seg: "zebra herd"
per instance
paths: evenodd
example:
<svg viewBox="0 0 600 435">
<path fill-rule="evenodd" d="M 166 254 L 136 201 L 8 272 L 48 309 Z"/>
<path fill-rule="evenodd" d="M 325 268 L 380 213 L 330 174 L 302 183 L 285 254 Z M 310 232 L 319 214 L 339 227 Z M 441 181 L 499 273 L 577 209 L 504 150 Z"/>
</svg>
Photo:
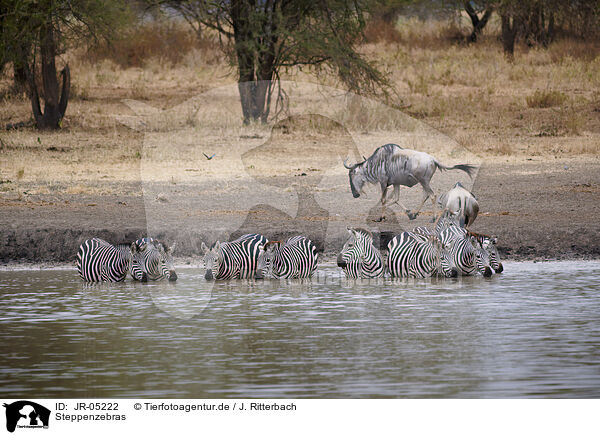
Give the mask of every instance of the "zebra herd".
<svg viewBox="0 0 600 435">
<path fill-rule="evenodd" d="M 496 245 L 497 238 L 471 232 L 462 226 L 456 216 L 446 212 L 437 222 L 434 229 L 418 226 L 411 232 L 405 231 L 392 238 L 387 245 L 387 255 L 382 254 L 375 246 L 373 236 L 368 230 L 357 228 L 348 228 L 349 236 L 337 258 L 337 264 L 348 278 L 402 277 L 423 278 L 435 276 L 451 277 L 481 274 L 488 277 L 503 270 Z M 206 280 L 222 280 L 256 278 L 310 278 L 316 270 L 319 258 L 315 244 L 305 236 L 294 236 L 285 241 L 269 241 L 261 234 L 246 234 L 230 242 L 217 242 L 209 248 L 202 242 L 203 260 Z M 143 281 L 165 279 L 172 281 L 178 280 L 171 257 L 173 247 L 167 248 L 160 242 L 151 238 L 140 239 L 130 244 L 112 245 L 101 239 L 95 238 L 82 242 L 77 255 L 77 270 L 84 281 L 123 281 L 129 273 L 134 280 Z"/>
<path fill-rule="evenodd" d="M 382 254 L 373 244 L 373 235 L 366 229 L 348 228 L 349 236 L 337 258 L 337 264 L 348 278 L 374 278 L 384 276 L 422 278 L 434 276 L 451 277 L 479 274 L 488 277 L 503 270 L 496 245 L 497 238 L 471 232 L 468 228 L 476 219 L 479 209 L 476 197 L 457 182 L 454 187 L 440 197 L 437 203 L 443 212 L 436 221 L 435 228 L 417 227 L 411 232 L 406 230 L 392 238 L 387 245 L 386 253 Z M 247 234 L 229 242 L 217 242 L 209 248 L 202 242 L 201 249 L 204 254 L 205 280 L 221 280 L 255 278 L 310 278 L 317 268 L 318 256 L 315 244 L 305 236 L 294 236 L 285 241 L 268 241 L 264 235 Z M 167 248 L 160 242 L 152 238 L 142 238 L 130 244 L 113 245 L 95 237 L 82 243 L 77 254 L 77 268 L 81 278 L 87 281 L 123 281 L 129 273 L 134 280 L 145 281 L 162 279 L 177 280 L 171 256 L 173 246 Z M 411 220 L 417 216 L 426 200 L 431 197 L 435 209 L 436 197 L 429 184 L 436 170 L 461 170 L 471 176 L 476 167 L 465 164 L 448 167 L 426 153 L 405 149 L 395 144 L 387 144 L 376 149 L 372 156 L 360 163 L 352 165 L 343 164 L 349 171 L 350 188 L 354 197 L 359 197 L 365 183 L 379 183 L 382 191 L 380 203 L 383 208 L 387 201 L 388 187 L 393 186 L 393 194 L 398 204 L 399 186 L 411 187 L 419 183 L 424 189 L 424 199 L 417 211 L 413 213 L 400 204 Z"/>
<path fill-rule="evenodd" d="M 493 272 L 501 273 L 503 268 L 496 245 L 498 241 L 495 237 L 474 233 L 461 226 L 458 219 L 447 212 L 438 220 L 434 230 L 424 227 L 417 227 L 411 232 L 405 231 L 392 238 L 387 246 L 387 258 L 384 263 L 382 254 L 373 246 L 373 236 L 368 230 L 348 228 L 350 236 L 337 260 L 338 266 L 342 268 L 346 276 L 353 278 L 371 278 L 384 276 L 387 272 L 391 277 L 403 277 L 422 278 L 434 276 L 450 277 L 474 275 L 479 273 L 486 277 L 491 276 Z"/>
<path fill-rule="evenodd" d="M 141 238 L 130 244 L 123 244 L 113 245 L 99 238 L 85 240 L 80 246 L 76 258 L 76 264 L 79 275 L 84 281 L 93 282 L 119 282 L 124 280 L 129 272 L 133 279 L 144 282 L 151 280 L 167 279 L 175 282 L 177 278 L 171 255 L 175 245 L 166 248 L 161 242 L 152 238 Z"/>
</svg>

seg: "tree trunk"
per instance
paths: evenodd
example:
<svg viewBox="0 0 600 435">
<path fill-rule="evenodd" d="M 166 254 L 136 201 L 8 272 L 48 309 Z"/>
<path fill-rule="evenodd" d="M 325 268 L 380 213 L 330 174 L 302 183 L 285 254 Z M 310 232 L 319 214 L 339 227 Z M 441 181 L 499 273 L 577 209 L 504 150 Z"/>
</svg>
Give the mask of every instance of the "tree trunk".
<svg viewBox="0 0 600 435">
<path fill-rule="evenodd" d="M 472 32 L 469 38 L 470 42 L 476 42 L 479 36 L 489 20 L 493 12 L 493 6 L 488 6 L 485 10 L 481 20 L 473 8 L 470 1 L 466 1 L 464 4 L 464 7 L 472 22 L 473 28 Z"/>
<path fill-rule="evenodd" d="M 43 95 L 44 99 L 44 111 L 42 112 L 39 98 L 39 94 L 35 77 L 35 65 L 33 65 L 33 70 L 26 69 L 27 80 L 29 87 L 29 95 L 32 105 L 32 109 L 37 128 L 42 129 L 56 129 L 60 128 L 62 120 L 66 112 L 70 90 L 70 70 L 68 65 L 61 71 L 62 83 L 62 90 L 59 98 L 59 85 L 55 63 L 56 49 L 53 29 L 51 23 L 47 23 L 40 31 L 40 43 L 41 65 L 42 82 L 44 91 Z"/>
<path fill-rule="evenodd" d="M 264 40 L 257 41 L 253 31 L 261 24 L 261 37 L 274 34 L 272 16 L 265 16 L 263 23 L 251 22 L 251 19 L 257 20 L 256 16 L 252 18 L 252 5 L 242 0 L 233 0 L 231 4 L 231 16 L 233 24 L 236 54 L 238 63 L 238 87 L 244 120 L 244 124 L 255 121 L 267 122 L 270 108 L 271 85 L 274 74 L 274 39 L 265 42 Z"/>
<path fill-rule="evenodd" d="M 516 35 L 517 27 L 517 19 L 506 13 L 501 14 L 502 40 L 504 53 L 510 60 L 514 59 L 514 47 Z"/>
</svg>

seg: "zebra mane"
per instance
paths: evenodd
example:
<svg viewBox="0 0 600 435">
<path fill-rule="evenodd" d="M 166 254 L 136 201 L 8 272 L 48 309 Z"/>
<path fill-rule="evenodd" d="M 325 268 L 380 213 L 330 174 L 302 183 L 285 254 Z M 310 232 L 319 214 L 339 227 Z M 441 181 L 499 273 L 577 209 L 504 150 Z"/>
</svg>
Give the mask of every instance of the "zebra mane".
<svg viewBox="0 0 600 435">
<path fill-rule="evenodd" d="M 370 231 L 363 228 L 352 228 L 353 230 L 362 234 L 368 237 L 372 240 L 373 240 L 373 235 Z"/>
<path fill-rule="evenodd" d="M 475 237 L 479 239 L 479 238 L 486 239 L 484 238 L 493 239 L 494 237 L 489 235 L 478 233 L 473 232 L 469 230 L 467 230 L 467 234 L 470 236 L 471 236 Z"/>
<path fill-rule="evenodd" d="M 268 241 L 267 243 L 263 245 L 262 249 L 265 251 L 266 251 L 269 246 L 272 245 L 282 244 L 284 242 L 280 241 Z"/>
</svg>

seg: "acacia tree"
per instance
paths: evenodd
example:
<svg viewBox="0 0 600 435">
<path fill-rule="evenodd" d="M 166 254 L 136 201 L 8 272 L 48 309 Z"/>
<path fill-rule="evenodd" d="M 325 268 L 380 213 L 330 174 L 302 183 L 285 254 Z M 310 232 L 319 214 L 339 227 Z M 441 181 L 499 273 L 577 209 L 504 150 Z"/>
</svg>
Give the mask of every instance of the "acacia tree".
<svg viewBox="0 0 600 435">
<path fill-rule="evenodd" d="M 126 15 L 126 9 L 115 0 L 0 0 L 0 58 L 5 62 L 12 62 L 16 80 L 25 78 L 36 126 L 41 129 L 59 129 L 67 108 L 70 91 L 70 70 L 68 65 L 64 66 L 60 74 L 62 86 L 59 82 L 57 73 L 56 60 L 71 44 L 76 44 L 108 34 Z M 40 98 L 43 100 L 43 109 Z"/>
<path fill-rule="evenodd" d="M 493 2 L 489 2 L 483 7 L 477 9 L 483 9 L 483 15 L 479 17 L 480 10 L 476 10 L 471 0 L 464 1 L 464 8 L 471 20 L 473 28 L 472 32 L 469 38 L 470 42 L 476 42 L 478 37 L 481 33 L 485 27 L 491 16 L 494 10 L 494 6 Z"/>
<path fill-rule="evenodd" d="M 160 2 L 185 14 L 193 11 L 193 20 L 207 28 L 215 31 L 230 44 L 222 44 L 223 48 L 232 47 L 230 51 L 238 72 L 238 85 L 244 122 L 257 121 L 266 122 L 270 112 L 273 92 L 278 87 L 281 71 L 296 66 L 310 66 L 315 69 L 334 72 L 348 89 L 356 93 L 389 96 L 390 85 L 386 77 L 375 65 L 357 52 L 356 47 L 362 38 L 368 6 L 373 2 L 362 0 L 218 0 L 211 1 L 190 0 L 169 0 Z M 277 102 L 281 102 L 282 94 L 277 91 Z"/>
</svg>

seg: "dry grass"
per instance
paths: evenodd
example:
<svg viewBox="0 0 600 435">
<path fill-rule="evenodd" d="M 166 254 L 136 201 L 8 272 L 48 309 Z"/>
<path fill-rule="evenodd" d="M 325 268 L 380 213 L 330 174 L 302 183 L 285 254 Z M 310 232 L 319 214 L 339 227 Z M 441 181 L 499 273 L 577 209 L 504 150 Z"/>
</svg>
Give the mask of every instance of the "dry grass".
<svg viewBox="0 0 600 435">
<path fill-rule="evenodd" d="M 547 108 L 551 107 L 560 106 L 567 100 L 567 96 L 560 92 L 555 90 L 549 91 L 536 90 L 532 95 L 526 97 L 526 102 L 528 107 L 533 108 Z"/>
<path fill-rule="evenodd" d="M 359 99 L 331 112 L 344 127 L 355 130 L 370 150 L 386 141 L 399 141 L 417 127 L 416 118 L 457 140 L 463 147 L 485 159 L 526 159 L 532 156 L 558 157 L 583 155 L 596 158 L 600 155 L 600 60 L 596 45 L 580 41 L 559 41 L 546 50 L 518 47 L 514 62 L 508 62 L 503 56 L 493 22 L 478 44 L 457 43 L 456 32 L 466 33 L 462 23 L 439 23 L 411 20 L 400 24 L 395 29 L 383 28 L 370 35 L 370 42 L 361 48 L 365 54 L 381 63 L 398 90 L 404 110 L 400 111 Z M 40 132 L 30 128 L 2 133 L 0 169 L 1 191 L 21 191 L 25 183 L 62 183 L 71 187 L 72 192 L 91 192 L 97 182 L 118 183 L 138 180 L 144 134 L 123 124 L 117 117 L 134 117 L 136 110 L 123 103 L 124 98 L 138 100 L 161 113 L 155 116 L 154 132 L 167 134 L 171 126 L 185 128 L 188 142 L 200 137 L 207 145 L 206 152 L 217 152 L 220 160 L 239 152 L 240 147 L 260 144 L 271 134 L 267 126 L 241 126 L 239 101 L 235 92 L 235 71 L 214 46 L 203 47 L 191 33 L 169 27 L 159 29 L 167 37 L 160 41 L 152 36 L 152 27 L 135 29 L 141 37 L 115 44 L 114 51 L 99 47 L 92 53 L 71 51 L 63 58 L 71 65 L 73 94 L 62 131 Z M 30 103 L 23 97 L 4 92 L 12 85 L 6 71 L 0 82 L 3 102 L 0 106 L 0 123 L 7 124 L 30 119 Z M 311 75 L 305 71 L 293 70 L 282 78 L 331 85 L 337 85 L 336 77 Z M 163 112 L 211 89 L 217 90 L 198 106 Z M 296 115 L 326 101 L 316 95 L 292 110 Z M 308 134 L 319 133 L 319 141 L 324 141 L 323 124 L 305 125 Z M 416 138 L 406 144 L 424 150 L 428 145 Z M 217 165 L 202 168 L 203 174 L 218 174 Z M 219 94 L 220 86 L 232 86 L 229 94 Z M 164 150 L 165 157 L 172 160 L 182 158 Z M 185 172 L 191 177 L 197 172 Z"/>
<path fill-rule="evenodd" d="M 212 64 L 218 62 L 220 58 L 218 43 L 217 39 L 210 33 L 205 33 L 200 37 L 190 31 L 184 23 L 168 22 L 147 23 L 134 27 L 119 38 L 110 42 L 103 42 L 88 50 L 84 56 L 91 64 L 97 64 L 108 59 L 123 68 L 140 67 L 152 67 L 148 62 L 158 62 L 165 64 L 175 65 L 183 62 L 190 53 L 197 52 L 202 53 L 205 61 Z"/>
</svg>

